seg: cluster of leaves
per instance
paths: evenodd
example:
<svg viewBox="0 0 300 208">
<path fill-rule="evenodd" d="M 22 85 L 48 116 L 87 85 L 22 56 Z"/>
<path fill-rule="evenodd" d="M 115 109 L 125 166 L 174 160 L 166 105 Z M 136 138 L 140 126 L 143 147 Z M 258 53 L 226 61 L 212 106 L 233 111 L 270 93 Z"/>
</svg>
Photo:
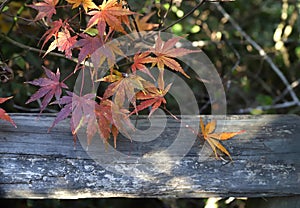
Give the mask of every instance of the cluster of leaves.
<svg viewBox="0 0 300 208">
<path fill-rule="evenodd" d="M 42 99 L 41 106 L 41 113 L 50 104 L 57 104 L 63 107 L 53 123 L 52 128 L 59 122 L 71 115 L 71 132 L 75 135 L 81 127 L 87 126 L 86 130 L 89 142 L 97 132 L 106 143 L 112 134 L 116 145 L 116 138 L 120 131 L 129 137 L 127 127 L 133 128 L 128 116 L 145 109 L 151 107 L 150 115 L 166 101 L 164 97 L 172 85 L 165 86 L 163 75 L 166 68 L 179 72 L 188 77 L 175 58 L 195 52 L 187 49 L 175 48 L 175 45 L 181 38 L 173 38 L 165 42 L 158 37 L 153 48 L 134 55 L 128 68 L 124 72 L 113 68 L 120 68 L 115 64 L 117 55 L 125 56 L 118 43 L 110 41 L 120 34 L 125 34 L 129 31 L 151 29 L 158 25 L 147 23 L 151 15 L 140 18 L 138 14 L 132 11 L 117 0 L 111 0 L 103 1 L 101 5 L 97 5 L 90 0 L 81 1 L 77 0 L 68 0 L 59 6 L 59 0 L 45 0 L 28 6 L 38 11 L 34 21 L 44 20 L 49 27 L 42 37 L 42 49 L 51 41 L 45 55 L 56 49 L 64 53 L 67 58 L 72 58 L 74 52 L 78 54 L 78 63 L 73 72 L 86 70 L 83 66 L 89 59 L 94 67 L 90 67 L 91 74 L 95 75 L 99 67 L 106 63 L 108 67 L 109 75 L 97 80 L 97 76 L 92 76 L 92 82 L 102 81 L 107 82 L 108 86 L 103 94 L 97 101 L 95 93 L 82 94 L 82 88 L 79 94 L 68 91 L 68 86 L 64 83 L 73 73 L 61 81 L 59 68 L 56 73 L 44 67 L 45 73 L 47 77 L 28 82 L 30 84 L 41 87 L 38 91 L 31 96 L 27 103 Z M 72 17 L 65 19 L 54 19 L 58 8 L 66 9 L 70 4 L 73 10 L 82 6 L 84 11 L 80 11 Z M 76 28 L 72 25 L 72 21 L 78 14 L 87 16 L 88 20 L 85 27 Z M 157 81 L 150 72 L 151 68 L 156 65 L 160 71 Z M 152 77 L 153 82 L 147 81 L 136 73 L 138 70 Z M 131 112 L 124 108 L 125 102 L 129 102 L 134 108 Z M 64 90 L 67 94 L 62 96 Z M 151 65 L 150 69 L 145 65 Z M 55 101 L 51 102 L 54 97 Z"/>
<path fill-rule="evenodd" d="M 98 6 L 90 0 L 68 0 L 64 1 L 54 0 L 44 0 L 28 6 L 38 11 L 34 21 L 43 21 L 48 29 L 41 38 L 42 42 L 41 48 L 49 45 L 45 55 L 56 49 L 64 53 L 67 58 L 72 59 L 77 55 L 77 64 L 73 71 L 65 78 L 61 80 L 59 68 L 55 73 L 43 66 L 46 76 L 27 83 L 40 87 L 38 91 L 33 94 L 27 102 L 28 103 L 42 99 L 41 106 L 41 113 L 49 104 L 58 104 L 61 108 L 51 128 L 71 115 L 70 124 L 73 135 L 77 134 L 79 129 L 86 128 L 88 144 L 97 133 L 106 144 L 112 135 L 114 139 L 115 148 L 117 137 L 120 132 L 130 138 L 129 131 L 134 129 L 129 119 L 129 115 L 136 114 L 145 109 L 149 109 L 149 116 L 162 105 L 166 104 L 165 96 L 171 88 L 172 84 L 165 85 L 164 73 L 166 69 L 178 72 L 187 78 L 190 76 L 185 72 L 176 58 L 200 51 L 174 47 L 182 39 L 178 37 L 164 41 L 160 36 L 156 37 L 155 41 L 150 49 L 135 48 L 138 52 L 132 57 L 126 57 L 118 41 L 111 41 L 120 35 L 134 31 L 151 30 L 159 25 L 147 23 L 152 14 L 142 17 L 128 8 L 124 2 L 113 0 L 105 0 Z M 101 82 L 107 83 L 107 87 L 100 96 L 93 92 L 84 94 L 84 79 L 79 93 L 71 92 L 65 82 L 69 78 L 76 72 L 85 73 L 87 64 L 90 71 L 92 83 Z M 216 154 L 216 146 L 230 157 L 229 153 L 220 144 L 212 143 L 210 139 L 213 128 L 205 133 L 202 128 L 203 136 L 211 145 Z M 63 19 L 56 17 L 57 11 L 71 8 L 79 11 L 74 16 Z M 104 77 L 99 79 L 96 71 L 104 65 L 109 73 Z M 116 55 L 124 57 L 128 61 L 123 68 L 116 64 Z M 137 71 L 151 78 L 151 82 L 144 79 Z M 157 78 L 153 76 L 152 70 L 158 70 Z M 77 18 L 80 22 L 79 26 L 73 22 Z M 129 103 L 131 110 L 124 108 Z M 231 134 L 226 140 L 235 135 Z"/>
</svg>

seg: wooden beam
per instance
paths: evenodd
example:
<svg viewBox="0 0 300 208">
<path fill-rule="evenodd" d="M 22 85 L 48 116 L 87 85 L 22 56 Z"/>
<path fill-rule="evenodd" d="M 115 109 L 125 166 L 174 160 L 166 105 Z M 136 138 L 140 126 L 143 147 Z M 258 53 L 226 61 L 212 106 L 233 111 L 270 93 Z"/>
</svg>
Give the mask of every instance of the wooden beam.
<svg viewBox="0 0 300 208">
<path fill-rule="evenodd" d="M 98 138 L 94 138 L 87 151 L 84 139 L 80 139 L 81 144 L 74 145 L 68 121 L 61 122 L 49 133 L 47 132 L 54 119 L 54 115 L 42 115 L 16 114 L 12 116 L 19 128 L 15 128 L 8 123 L 0 121 L 0 198 L 75 198 L 98 197 L 207 197 L 214 196 L 229 197 L 296 196 L 300 195 L 300 118 L 295 115 L 272 115 L 250 116 L 246 115 L 232 116 L 204 116 L 204 122 L 208 119 L 217 119 L 217 131 L 231 131 L 246 130 L 246 132 L 222 143 L 231 153 L 234 162 L 226 162 L 207 155 L 206 151 L 202 150 L 203 142 L 193 136 L 193 133 L 183 126 L 187 124 L 196 128 L 200 117 L 192 116 L 186 116 L 181 128 L 180 123 L 169 117 L 165 125 L 163 117 L 152 117 L 152 126 L 144 136 L 142 132 L 134 137 L 132 142 L 121 135 L 118 141 L 116 151 L 112 148 L 103 149 L 102 141 Z M 137 125 L 138 129 L 148 129 L 150 124 L 146 117 L 138 118 Z M 146 135 L 151 135 L 156 138 L 151 139 Z M 171 147 L 172 151 L 163 151 Z M 179 155 L 186 151 L 187 155 Z M 159 132 L 163 126 L 163 132 Z M 183 132 L 178 131 L 184 128 Z"/>
</svg>

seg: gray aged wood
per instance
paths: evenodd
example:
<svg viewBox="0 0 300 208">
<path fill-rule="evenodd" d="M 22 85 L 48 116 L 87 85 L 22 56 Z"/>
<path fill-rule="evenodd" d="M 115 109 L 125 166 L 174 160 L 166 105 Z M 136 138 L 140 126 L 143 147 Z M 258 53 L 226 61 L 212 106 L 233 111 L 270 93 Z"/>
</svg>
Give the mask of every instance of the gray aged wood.
<svg viewBox="0 0 300 208">
<path fill-rule="evenodd" d="M 86 149 L 85 139 L 80 139 L 81 144 L 74 145 L 68 121 L 61 122 L 48 134 L 48 129 L 54 119 L 53 115 L 42 115 L 39 119 L 37 115 L 17 114 L 12 116 L 18 127 L 14 128 L 9 123 L 0 121 L 0 197 L 9 198 L 74 198 L 97 197 L 178 197 L 241 196 L 245 197 L 268 196 L 300 196 L 300 119 L 297 115 L 229 116 L 225 117 L 217 116 L 206 116 L 204 120 L 215 118 L 218 122 L 216 131 L 237 131 L 245 128 L 246 132 L 222 143 L 231 153 L 234 162 L 227 162 L 210 157 L 202 150 L 203 142 L 193 137 L 193 133 L 186 128 L 183 132 L 179 134 L 180 124 L 173 119 L 168 118 L 165 129 L 162 117 L 154 117 L 148 134 L 156 138 L 152 140 L 141 133 L 136 135 L 131 142 L 123 136 L 119 137 L 117 150 L 110 148 L 104 149 L 98 148 L 102 143 L 99 138 L 94 138 L 92 144 Z M 199 117 L 187 116 L 182 126 L 188 124 L 197 128 Z M 149 129 L 149 121 L 143 118 L 138 120 L 137 125 L 139 129 Z M 163 126 L 163 133 L 158 133 Z M 169 150 L 159 154 L 164 149 Z M 148 141 L 138 141 L 144 139 Z M 184 157 L 184 152 L 188 152 Z"/>
</svg>

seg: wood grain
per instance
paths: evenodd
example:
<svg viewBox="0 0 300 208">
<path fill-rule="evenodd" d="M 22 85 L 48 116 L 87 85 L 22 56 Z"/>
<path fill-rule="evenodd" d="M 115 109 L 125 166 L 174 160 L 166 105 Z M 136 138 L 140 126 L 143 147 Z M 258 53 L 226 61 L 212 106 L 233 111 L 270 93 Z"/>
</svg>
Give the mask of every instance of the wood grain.
<svg viewBox="0 0 300 208">
<path fill-rule="evenodd" d="M 222 143 L 231 153 L 234 162 L 219 161 L 202 150 L 203 142 L 193 136 L 192 132 L 183 126 L 187 125 L 197 128 L 199 117 L 193 116 L 185 116 L 183 124 L 169 117 L 164 124 L 164 117 L 152 117 L 152 127 L 149 129 L 150 122 L 144 117 L 138 119 L 137 124 L 138 129 L 148 129 L 148 134 L 137 133 L 134 137 L 132 142 L 123 136 L 119 137 L 116 151 L 112 148 L 103 149 L 102 141 L 98 138 L 94 138 L 92 144 L 87 148 L 85 143 L 84 134 L 80 134 L 80 142 L 74 145 L 68 121 L 61 122 L 49 133 L 47 132 L 54 119 L 53 115 L 42 115 L 16 114 L 11 116 L 19 128 L 14 128 L 8 123 L 0 121 L 0 198 L 62 198 L 113 197 L 200 197 L 219 196 L 223 197 L 234 196 L 252 197 L 271 196 L 300 196 L 300 118 L 295 115 L 272 115 L 250 116 L 246 115 L 232 116 L 205 116 L 204 121 L 211 119 L 217 119 L 217 131 L 231 131 L 246 130 L 246 132 Z"/>
</svg>

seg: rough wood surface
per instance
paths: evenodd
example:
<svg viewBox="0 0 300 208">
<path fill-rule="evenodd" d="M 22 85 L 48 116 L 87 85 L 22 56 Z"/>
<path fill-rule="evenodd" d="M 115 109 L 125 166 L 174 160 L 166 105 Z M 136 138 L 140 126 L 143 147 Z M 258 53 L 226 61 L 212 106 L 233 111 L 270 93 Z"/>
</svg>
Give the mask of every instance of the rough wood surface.
<svg viewBox="0 0 300 208">
<path fill-rule="evenodd" d="M 73 138 L 70 133 L 68 121 L 60 123 L 50 133 L 46 132 L 54 119 L 53 115 L 43 115 L 37 119 L 37 115 L 17 114 L 12 116 L 18 127 L 14 128 L 8 123 L 0 121 L 0 197 L 9 198 L 73 198 L 96 197 L 179 197 L 242 196 L 248 197 L 265 196 L 295 196 L 300 195 L 300 118 L 295 115 L 231 116 L 224 117 L 212 116 L 207 116 L 203 119 L 217 119 L 218 123 L 217 131 L 233 131 L 245 129 L 247 132 L 222 143 L 231 153 L 234 162 L 226 162 L 210 157 L 203 156 L 202 151 L 199 158 L 199 153 L 203 144 L 197 138 L 192 145 L 186 143 L 192 141 L 193 134 L 188 132 L 179 133 L 180 124 L 172 119 L 167 119 L 166 127 L 162 133 L 155 132 L 164 126 L 162 117 L 154 117 L 150 133 L 159 137 L 150 141 L 139 141 L 143 139 L 137 137 L 131 142 L 123 137 L 119 139 L 117 151 L 111 149 L 91 155 L 101 157 L 100 162 L 92 159 L 88 153 L 84 143 L 81 138 L 82 144 L 77 143 L 74 148 Z M 181 154 L 180 147 L 187 148 L 188 154 L 179 161 L 175 151 L 162 155 L 156 153 L 169 147 L 171 144 Z M 139 129 L 149 129 L 149 120 L 142 118 L 136 123 Z M 191 126 L 199 122 L 199 117 L 190 116 L 184 121 Z M 97 141 L 102 142 L 95 137 L 88 151 L 97 151 L 96 146 Z M 180 133 L 182 138 L 179 142 L 175 141 Z M 115 152 L 122 152 L 125 157 L 120 157 Z"/>
</svg>

